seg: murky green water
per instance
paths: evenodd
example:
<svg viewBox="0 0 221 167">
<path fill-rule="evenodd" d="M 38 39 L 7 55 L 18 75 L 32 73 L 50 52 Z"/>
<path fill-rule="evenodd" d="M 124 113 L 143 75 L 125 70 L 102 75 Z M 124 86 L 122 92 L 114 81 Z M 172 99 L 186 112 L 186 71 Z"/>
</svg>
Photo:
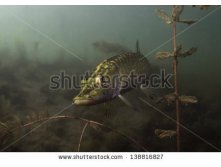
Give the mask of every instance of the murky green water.
<svg viewBox="0 0 221 167">
<path fill-rule="evenodd" d="M 120 44 L 135 51 L 135 41 L 139 40 L 142 53 L 146 56 L 152 65 L 172 71 L 172 60 L 157 60 L 154 56 L 157 51 L 169 51 L 172 47 L 172 41 L 167 42 L 172 36 L 171 26 L 166 24 L 156 16 L 156 9 L 163 9 L 169 13 L 171 6 L 0 6 L 0 12 L 0 121 L 4 122 L 18 120 L 26 122 L 36 119 L 33 113 L 47 112 L 52 115 L 71 103 L 73 98 L 80 90 L 62 90 L 52 91 L 48 89 L 50 76 L 63 70 L 71 74 L 79 75 L 92 68 L 101 61 L 115 55 L 115 53 L 103 53 L 93 47 L 93 42 L 104 41 Z M 221 124 L 220 104 L 221 80 L 219 73 L 221 69 L 220 63 L 221 59 L 221 37 L 220 33 L 221 25 L 220 19 L 221 11 L 217 6 L 212 6 L 205 10 L 201 10 L 190 6 L 185 6 L 181 19 L 199 19 L 199 22 L 191 26 L 179 24 L 177 31 L 182 33 L 177 37 L 178 44 L 182 44 L 184 50 L 193 47 L 198 47 L 198 51 L 193 56 L 185 58 L 179 60 L 178 69 L 179 84 L 181 94 L 197 96 L 199 100 L 198 104 L 191 106 L 181 106 L 181 116 L 183 124 L 219 148 L 221 136 L 220 130 Z M 161 140 L 155 136 L 154 130 L 158 128 L 163 129 L 175 129 L 175 124 L 160 114 L 136 99 L 140 94 L 134 90 L 125 95 L 144 111 L 135 112 L 118 99 L 111 102 L 106 105 L 102 104 L 89 107 L 79 107 L 67 110 L 62 114 L 73 114 L 109 125 L 135 138 L 150 151 L 175 151 L 175 138 Z M 83 124 L 72 120 L 58 120 L 40 128 L 4 151 L 76 151 L 79 137 Z M 97 128 L 89 127 L 85 133 L 85 137 L 82 143 L 81 151 L 140 151 L 135 146 L 120 136 L 110 131 Z M 181 142 L 183 151 L 217 151 L 183 129 Z M 165 111 L 169 116 L 174 117 L 174 106 L 160 105 L 158 107 Z M 14 135 L 14 137 L 1 142 L 0 146 L 3 148 L 18 137 Z M 169 91 L 167 90 L 160 90 L 161 94 Z"/>
</svg>

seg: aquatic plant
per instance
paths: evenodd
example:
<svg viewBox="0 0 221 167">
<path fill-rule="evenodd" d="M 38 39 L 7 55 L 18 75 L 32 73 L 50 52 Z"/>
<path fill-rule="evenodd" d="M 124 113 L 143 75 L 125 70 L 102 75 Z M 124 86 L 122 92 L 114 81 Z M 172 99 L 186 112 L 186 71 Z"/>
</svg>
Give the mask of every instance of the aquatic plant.
<svg viewBox="0 0 221 167">
<path fill-rule="evenodd" d="M 100 127 L 111 131 L 121 136 L 136 146 L 139 150 L 144 151 L 148 151 L 146 148 L 133 138 L 118 130 L 99 122 L 72 115 L 56 115 L 50 116 L 47 112 L 43 112 L 41 113 L 34 113 L 31 115 L 26 117 L 27 123 L 23 123 L 25 121 L 18 118 L 12 122 L 5 123 L 1 122 L 0 123 L 0 145 L 4 145 L 7 139 L 8 141 L 14 135 L 19 136 L 23 129 L 27 128 L 31 128 L 32 129 L 24 135 L 19 138 L 16 139 L 15 142 L 30 134 L 38 128 L 48 123 L 48 121 L 54 120 L 69 119 L 76 120 L 80 121 L 84 123 L 84 127 L 82 129 L 79 140 L 77 151 L 79 152 L 80 150 L 83 136 L 86 129 L 89 126 L 96 129 Z M 7 150 L 10 146 L 14 144 L 14 142 L 10 143 L 12 144 L 7 145 L 0 150 L 3 151 Z M 32 128 L 35 124 L 36 126 Z"/>
<path fill-rule="evenodd" d="M 174 90 L 173 92 L 169 94 L 164 96 L 163 99 L 164 100 L 169 104 L 171 104 L 175 103 L 176 121 L 176 129 L 177 151 L 179 152 L 181 149 L 180 140 L 181 142 L 181 128 L 180 124 L 181 120 L 180 112 L 180 104 L 188 105 L 190 104 L 194 104 L 198 102 L 197 97 L 193 96 L 180 95 L 179 89 L 178 76 L 178 59 L 180 58 L 184 58 L 192 55 L 197 51 L 197 47 L 193 47 L 187 50 L 183 51 L 182 50 L 182 45 L 178 45 L 177 42 L 177 23 L 183 23 L 189 25 L 191 25 L 197 22 L 196 20 L 185 20 L 180 18 L 181 14 L 183 13 L 184 7 L 185 6 L 179 5 L 173 5 L 171 15 L 168 15 L 165 11 L 161 10 L 157 10 L 157 15 L 167 24 L 171 25 L 172 31 L 172 41 L 173 51 L 171 52 L 160 52 L 156 53 L 156 58 L 162 60 L 166 59 L 171 58 L 173 59 L 172 63 L 174 79 Z M 200 9 L 207 9 L 208 6 L 204 7 L 200 7 Z M 159 131 L 158 129 L 157 133 L 157 135 Z M 192 6 L 195 7 L 195 5 Z"/>
<path fill-rule="evenodd" d="M 76 132 L 79 133 L 79 140 L 78 136 L 74 136 L 78 141 L 74 145 L 75 149 L 71 148 L 74 141 L 71 138 L 71 147 L 61 149 L 66 150 L 82 151 L 82 145 L 86 147 L 88 140 L 97 152 L 96 141 L 90 131 L 95 131 L 100 134 L 104 134 L 105 130 L 112 133 L 105 138 L 111 141 L 113 137 L 112 134 L 116 134 L 128 140 L 140 150 L 147 151 L 145 147 L 138 143 L 138 139 L 142 143 L 151 143 L 147 148 L 151 150 L 162 150 L 161 146 L 163 142 L 159 144 L 159 140 L 153 140 L 154 136 L 147 132 L 152 132 L 152 128 L 156 127 L 155 122 L 163 122 L 159 117 L 149 114 L 151 117 L 142 116 L 144 119 L 148 118 L 145 122 L 146 126 L 141 127 L 137 125 L 140 120 L 135 120 L 137 118 L 129 119 L 131 116 L 129 112 L 118 118 L 123 122 L 122 119 L 126 117 L 127 120 L 130 120 L 129 124 L 120 123 L 125 127 L 123 130 L 115 124 L 113 125 L 106 123 L 104 119 L 99 117 L 99 111 L 94 112 L 94 117 L 85 119 L 84 115 L 92 114 L 88 112 L 89 108 L 79 116 L 78 115 L 75 109 L 73 115 L 61 114 L 63 115 L 58 115 L 48 114 L 60 105 L 62 106 L 65 102 L 69 102 L 71 98 L 76 92 L 72 91 L 67 91 L 49 92 L 48 87 L 48 80 L 49 73 L 57 72 L 58 69 L 68 69 L 73 72 L 73 70 L 78 71 L 78 69 L 84 70 L 82 65 L 77 65 L 74 61 L 66 60 L 63 52 L 59 53 L 61 54 L 60 59 L 52 63 L 44 63 L 26 59 L 25 54 L 26 54 L 24 46 L 22 45 L 17 48 L 20 61 L 18 59 L 12 66 L 22 69 L 15 73 L 13 68 L 1 68 L 1 74 L 5 75 L 7 70 L 7 76 L 2 77 L 5 78 L 10 76 L 7 83 L 7 87 L 1 86 L 0 93 L 5 92 L 3 97 L 1 93 L 0 100 L 0 110 L 5 116 L 8 111 L 12 110 L 15 111 L 9 115 L 15 119 L 10 121 L 8 118 L 1 118 L 0 127 L 0 147 L 4 149 L 4 151 L 20 151 L 21 148 L 26 150 L 30 144 L 26 144 L 34 140 L 35 144 L 34 143 L 35 148 L 31 147 L 31 151 L 39 150 L 40 147 L 35 145 L 42 145 L 42 135 L 52 132 L 54 139 L 57 135 L 61 135 L 59 141 L 64 143 L 68 143 L 69 137 L 64 137 L 65 124 L 70 120 L 77 120 L 68 125 L 68 133 L 73 134 Z M 175 31 L 173 41 L 173 52 L 157 52 L 157 59 L 173 58 L 178 62 L 178 57 L 186 57 L 192 55 L 196 50 L 196 48 L 192 48 L 186 51 L 182 51 L 182 46 L 176 44 L 176 30 Z M 178 82 L 176 83 L 177 91 L 177 95 L 173 92 L 167 95 L 163 96 L 161 100 L 167 102 L 168 106 L 178 101 L 178 110 L 181 104 L 185 105 L 197 103 L 197 98 L 194 96 L 187 96 L 181 95 L 178 91 Z M 161 18 L 165 18 L 167 23 L 171 25 L 174 31 L 176 28 L 176 23 L 184 23 L 188 25 L 195 23 L 195 20 L 183 20 L 176 16 L 175 13 L 180 13 L 180 6 L 176 6 L 177 9 L 173 11 L 174 17 L 166 15 L 162 10 L 159 11 Z M 97 43 L 96 42 L 94 48 L 103 49 L 104 52 L 117 51 L 121 52 L 123 46 L 105 42 L 106 41 L 101 41 Z M 169 130 L 156 129 L 155 134 L 160 138 L 172 138 L 177 135 L 177 131 Z M 59 151 L 59 147 L 50 148 L 53 140 L 48 139 L 43 147 L 43 151 Z M 13 143 L 19 140 L 22 135 L 26 135 L 30 134 L 29 139 L 14 147 L 10 147 L 10 141 Z M 128 127 L 135 122 L 137 129 L 142 129 L 142 134 L 140 135 L 143 139 L 139 138 L 139 131 L 137 137 L 130 137 L 135 130 Z M 56 120 L 56 124 L 54 128 L 50 128 L 50 132 L 45 130 L 43 125 L 50 126 L 53 120 Z M 114 147 L 125 151 L 125 147 L 119 147 L 119 141 L 114 138 L 116 143 L 111 143 Z M 166 151 L 170 150 L 173 151 L 174 147 L 170 147 L 164 143 Z M 14 87 L 8 87 L 8 83 L 10 83 L 21 91 L 15 91 Z M 43 103 L 37 103 L 33 100 L 38 98 L 42 99 Z M 81 122 L 84 126 L 75 126 L 75 122 Z M 97 142 L 102 147 L 107 144 L 100 144 L 100 137 Z M 46 112 L 38 113 L 40 105 L 42 110 Z M 21 83 L 25 83 L 24 87 L 30 89 L 19 89 L 23 87 Z M 202 125 L 202 121 L 198 123 L 198 129 Z M 61 124 L 57 123 L 60 120 L 66 120 Z M 176 68 L 174 68 L 177 77 L 177 62 L 176 64 Z M 194 119 L 200 115 L 195 115 L 191 117 Z M 99 106 L 99 110 L 104 111 L 104 109 Z M 215 136 L 213 131 L 210 136 Z M 164 128 L 170 129 L 170 125 Z M 176 127 L 180 128 L 178 122 Z M 113 47 L 106 47 L 111 44 Z M 211 118 L 211 123 L 215 120 Z M 34 137 L 32 132 L 36 132 Z M 192 138 L 189 142 L 193 143 Z M 149 123 L 150 120 L 155 123 Z M 164 121 L 166 126 L 168 122 Z M 135 116 L 142 115 L 140 113 Z M 40 127 L 37 132 L 35 130 Z M 37 136 L 40 141 L 35 138 Z M 87 140 L 86 141 L 88 135 L 90 135 Z M 194 149 L 189 147 L 192 151 Z M 79 108 L 80 111 L 84 110 Z M 12 100 L 16 97 L 16 100 Z M 202 146 L 199 146 L 200 150 Z M 118 105 L 112 106 L 113 111 L 113 107 Z M 64 147 L 61 143 L 62 148 Z M 73 110 L 68 111 L 73 112 Z M 143 114 L 148 112 L 143 112 Z M 178 138 L 180 142 L 180 137 Z"/>
</svg>

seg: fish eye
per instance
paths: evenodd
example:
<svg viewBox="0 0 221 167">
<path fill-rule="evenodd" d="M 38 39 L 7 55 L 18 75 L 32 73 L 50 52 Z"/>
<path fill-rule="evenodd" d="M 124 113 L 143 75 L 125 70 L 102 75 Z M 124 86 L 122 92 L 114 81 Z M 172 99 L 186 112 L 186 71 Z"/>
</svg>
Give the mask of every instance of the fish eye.
<svg viewBox="0 0 221 167">
<path fill-rule="evenodd" d="M 103 76 L 99 75 L 95 77 L 95 85 L 103 88 L 108 88 L 109 87 L 109 83 L 108 79 Z"/>
<path fill-rule="evenodd" d="M 102 81 L 102 76 L 98 75 L 95 79 L 95 84 L 97 85 L 101 85 Z"/>
</svg>

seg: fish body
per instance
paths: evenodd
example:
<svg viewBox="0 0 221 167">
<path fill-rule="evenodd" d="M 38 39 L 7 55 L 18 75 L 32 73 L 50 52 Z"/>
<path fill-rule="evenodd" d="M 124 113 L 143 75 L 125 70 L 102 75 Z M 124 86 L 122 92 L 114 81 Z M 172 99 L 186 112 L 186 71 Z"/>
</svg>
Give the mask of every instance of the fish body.
<svg viewBox="0 0 221 167">
<path fill-rule="evenodd" d="M 150 65 L 148 61 L 144 56 L 144 55 L 140 53 L 138 43 L 137 44 L 137 52 L 126 52 L 122 54 L 117 55 L 105 60 L 97 65 L 95 69 L 89 77 L 80 81 L 84 84 L 82 84 L 80 93 L 72 100 L 75 105 L 92 105 L 108 101 L 114 99 L 119 95 L 128 91 L 133 87 L 130 85 L 131 79 L 131 73 L 138 76 L 142 74 L 143 75 L 149 76 L 150 72 Z M 139 85 L 134 85 L 137 86 Z"/>
</svg>

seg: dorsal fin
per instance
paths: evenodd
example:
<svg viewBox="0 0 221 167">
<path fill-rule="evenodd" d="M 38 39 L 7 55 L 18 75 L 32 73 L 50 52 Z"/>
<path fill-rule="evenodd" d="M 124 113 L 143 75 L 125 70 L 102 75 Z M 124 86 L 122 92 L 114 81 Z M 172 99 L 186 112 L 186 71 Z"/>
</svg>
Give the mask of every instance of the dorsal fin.
<svg viewBox="0 0 221 167">
<path fill-rule="evenodd" d="M 140 53 L 139 42 L 137 39 L 136 44 L 136 53 Z"/>
</svg>

